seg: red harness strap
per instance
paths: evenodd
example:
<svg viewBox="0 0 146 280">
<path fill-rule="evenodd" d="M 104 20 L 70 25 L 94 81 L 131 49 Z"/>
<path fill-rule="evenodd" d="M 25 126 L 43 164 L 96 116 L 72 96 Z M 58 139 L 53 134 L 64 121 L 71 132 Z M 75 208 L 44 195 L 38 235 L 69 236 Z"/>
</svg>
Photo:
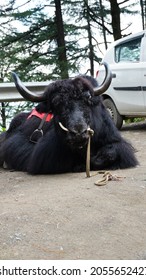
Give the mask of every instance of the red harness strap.
<svg viewBox="0 0 146 280">
<path fill-rule="evenodd" d="M 40 113 L 35 109 L 34 108 L 27 118 L 28 119 L 32 117 L 33 116 L 35 116 L 41 119 L 43 119 L 45 115 L 45 113 Z M 53 117 L 53 114 L 52 113 L 48 113 L 47 117 L 46 117 L 45 121 L 49 122 Z"/>
<path fill-rule="evenodd" d="M 36 111 L 38 110 L 34 109 L 33 109 L 29 116 L 26 118 L 28 119 L 32 117 L 33 116 L 35 116 L 39 118 L 40 120 L 41 118 L 41 120 L 40 124 L 38 128 L 34 130 L 29 139 L 29 141 L 33 143 L 37 143 L 37 142 L 39 139 L 40 138 L 44 135 L 44 133 L 42 129 L 44 124 L 47 120 L 48 123 L 53 117 L 53 114 L 49 113 L 40 113 Z"/>
</svg>

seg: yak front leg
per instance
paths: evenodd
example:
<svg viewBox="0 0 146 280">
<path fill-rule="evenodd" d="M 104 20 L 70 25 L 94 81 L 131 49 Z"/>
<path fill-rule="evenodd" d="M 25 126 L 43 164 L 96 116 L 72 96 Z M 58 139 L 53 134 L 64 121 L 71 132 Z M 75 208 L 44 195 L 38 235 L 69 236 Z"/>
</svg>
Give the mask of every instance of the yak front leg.
<svg viewBox="0 0 146 280">
<path fill-rule="evenodd" d="M 108 169 L 114 169 L 118 168 L 118 155 L 117 151 L 116 146 L 112 145 L 109 144 L 104 147 L 100 148 L 96 154 L 94 155 L 91 154 L 91 169 L 95 170 Z"/>
</svg>

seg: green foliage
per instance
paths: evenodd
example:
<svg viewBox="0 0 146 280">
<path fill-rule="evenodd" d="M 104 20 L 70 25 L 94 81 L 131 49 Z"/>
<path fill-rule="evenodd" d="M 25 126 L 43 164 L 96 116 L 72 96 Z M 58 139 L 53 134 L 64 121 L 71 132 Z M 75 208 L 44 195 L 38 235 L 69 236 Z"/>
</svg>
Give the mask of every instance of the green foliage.
<svg viewBox="0 0 146 280">
<path fill-rule="evenodd" d="M 64 71 L 63 66 L 59 63 L 58 54 L 61 50 L 57 43 L 58 39 L 58 35 L 56 27 L 55 10 L 55 1 L 45 1 L 41 2 L 25 1 L 20 6 L 19 1 L 8 1 L 8 5 L 2 6 L 0 18 L 2 23 L 0 29 L 0 48 L 4 55 L 0 55 L 2 59 L 3 69 L 0 65 L 0 71 L 2 79 L 9 80 L 9 72 L 15 70 L 24 81 L 35 81 L 33 80 L 41 81 L 57 79 L 61 77 L 61 71 Z M 88 51 L 89 47 L 87 27 L 87 18 L 85 1 L 77 0 L 79 1 L 67 1 L 65 0 L 61 2 L 62 4 L 62 10 L 64 27 L 65 45 L 67 57 L 69 75 L 71 76 L 81 71 L 80 63 L 90 62 L 90 57 Z M 94 37 L 94 44 L 92 40 L 95 61 L 100 61 L 96 53 L 97 41 Z M 93 2 L 94 16 L 97 17 L 99 15 L 98 4 Z M 31 4 L 30 8 L 24 4 L 29 2 Z M 83 48 L 80 42 L 84 42 L 85 46 Z M 62 64 L 66 66 L 66 62 Z"/>
<path fill-rule="evenodd" d="M 109 1 L 82 0 L 62 0 L 61 3 L 65 41 L 65 46 L 67 57 L 67 61 L 60 63 L 58 54 L 62 51 L 58 45 L 58 37 L 55 14 L 55 1 L 48 0 L 40 1 L 22 0 L 24 1 L 13 0 L 9 0 L 4 4 L 0 6 L 0 19 L 1 23 L 0 28 L 0 57 L 1 61 L 0 70 L 0 75 L 1 81 L 10 79 L 10 72 L 15 70 L 24 81 L 41 81 L 58 79 L 62 76 L 61 71 L 64 71 L 64 67 L 68 67 L 69 75 L 71 76 L 81 71 L 81 66 L 97 62 L 101 60 L 100 52 L 98 50 L 98 39 L 96 34 L 104 29 L 110 34 L 112 34 L 111 21 L 109 17 L 111 13 L 109 3 Z M 118 3 L 122 13 L 132 13 L 131 5 L 129 5 L 129 1 L 125 1 L 125 6 L 121 5 L 122 1 Z M 89 40 L 89 27 L 91 37 Z M 91 55 L 91 50 L 93 51 L 92 56 Z"/>
<path fill-rule="evenodd" d="M 19 113 L 23 111 L 27 112 L 31 111 L 34 106 L 35 106 L 34 103 L 30 102 L 23 101 L 19 102 L 4 102 L 3 108 L 4 112 L 4 120 L 1 113 L 0 129 L 0 133 L 1 132 L 6 130 L 6 126 L 8 128 L 10 122 L 13 117 Z M 5 122 L 6 120 L 6 124 Z"/>
<path fill-rule="evenodd" d="M 3 5 L 0 3 L 0 44 L 0 82 L 7 81 L 11 81 L 11 71 L 17 72 L 23 81 L 41 81 L 54 80 L 64 78 L 69 74 L 69 76 L 74 76 L 79 73 L 90 73 L 94 74 L 95 63 L 100 62 L 102 54 L 100 50 L 100 45 L 103 41 L 106 49 L 108 42 L 113 41 L 113 30 L 114 28 L 111 15 L 110 1 L 106 0 L 57 0 L 46 0 L 42 1 L 36 0 L 6 0 Z M 62 36 L 59 32 L 57 24 L 58 19 L 56 15 L 55 5 L 61 2 L 61 9 L 63 21 L 63 27 L 64 45 L 59 46 L 59 39 L 61 40 Z M 131 14 L 136 12 L 134 8 L 136 1 L 129 5 L 130 1 L 114 1 L 118 3 L 121 13 Z M 62 58 L 63 51 L 66 55 L 66 58 Z M 107 40 L 109 34 L 111 39 Z M 125 33 L 125 25 L 124 30 Z"/>
<path fill-rule="evenodd" d="M 6 128 L 1 126 L 0 124 L 0 132 L 2 132 L 6 131 Z"/>
<path fill-rule="evenodd" d="M 125 123 L 128 124 L 133 123 L 137 123 L 143 121 L 145 121 L 145 118 L 143 117 L 139 118 L 141 117 L 137 118 L 131 118 L 125 119 Z"/>
</svg>

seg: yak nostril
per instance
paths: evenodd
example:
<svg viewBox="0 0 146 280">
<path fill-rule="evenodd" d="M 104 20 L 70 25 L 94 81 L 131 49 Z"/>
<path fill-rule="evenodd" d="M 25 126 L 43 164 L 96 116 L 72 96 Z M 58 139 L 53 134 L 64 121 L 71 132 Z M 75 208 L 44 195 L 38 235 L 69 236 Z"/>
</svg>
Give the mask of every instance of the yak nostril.
<svg viewBox="0 0 146 280">
<path fill-rule="evenodd" d="M 79 134 L 75 131 L 71 130 L 69 132 L 71 136 L 75 137 L 75 136 Z"/>
<path fill-rule="evenodd" d="M 87 133 L 88 129 L 86 129 L 82 131 L 81 134 L 83 135 Z"/>
<path fill-rule="evenodd" d="M 71 130 L 70 133 L 73 137 L 84 137 L 88 136 L 88 129 L 84 129 L 86 130 L 80 131 Z"/>
</svg>

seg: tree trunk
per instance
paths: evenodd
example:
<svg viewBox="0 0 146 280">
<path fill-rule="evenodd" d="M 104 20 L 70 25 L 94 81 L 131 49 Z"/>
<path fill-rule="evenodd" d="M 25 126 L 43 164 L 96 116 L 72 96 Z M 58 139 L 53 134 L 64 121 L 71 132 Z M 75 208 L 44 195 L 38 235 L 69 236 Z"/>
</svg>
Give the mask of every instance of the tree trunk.
<svg viewBox="0 0 146 280">
<path fill-rule="evenodd" d="M 66 53 L 66 48 L 64 34 L 64 29 L 62 16 L 61 5 L 61 1 L 59 0 L 55 0 L 55 6 L 56 10 L 55 12 L 56 16 L 56 20 L 57 36 L 58 54 L 58 65 L 60 69 L 60 74 L 62 79 L 67 78 L 68 78 L 68 65 Z"/>
<path fill-rule="evenodd" d="M 112 25 L 113 33 L 114 40 L 120 39 L 122 37 L 121 32 L 120 17 L 120 12 L 119 3 L 118 5 L 117 0 L 109 0 L 111 8 Z"/>
<path fill-rule="evenodd" d="M 87 23 L 88 41 L 89 39 L 89 53 L 90 69 L 90 75 L 94 76 L 94 53 L 92 41 L 92 32 L 90 22 L 90 15 L 88 5 L 88 0 L 85 0 L 85 12 Z"/>
<path fill-rule="evenodd" d="M 141 0 L 140 1 L 141 11 L 142 23 L 143 31 L 146 27 L 146 0 L 145 1 Z"/>
<path fill-rule="evenodd" d="M 5 103 L 3 102 L 1 102 L 1 117 L 2 121 L 1 125 L 4 130 L 6 127 L 6 118 L 5 107 Z"/>
<path fill-rule="evenodd" d="M 108 47 L 106 36 L 106 31 L 104 27 L 104 22 L 103 11 L 103 7 L 102 0 L 99 0 L 99 2 L 101 13 L 100 11 L 101 16 L 102 28 L 103 37 L 104 39 L 105 49 L 109 48 Z"/>
</svg>

